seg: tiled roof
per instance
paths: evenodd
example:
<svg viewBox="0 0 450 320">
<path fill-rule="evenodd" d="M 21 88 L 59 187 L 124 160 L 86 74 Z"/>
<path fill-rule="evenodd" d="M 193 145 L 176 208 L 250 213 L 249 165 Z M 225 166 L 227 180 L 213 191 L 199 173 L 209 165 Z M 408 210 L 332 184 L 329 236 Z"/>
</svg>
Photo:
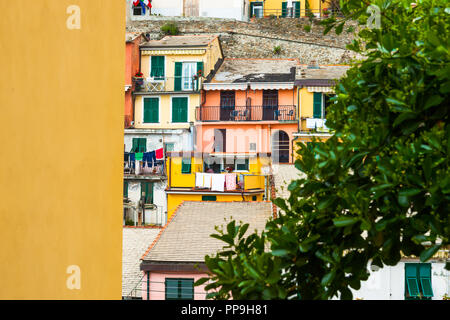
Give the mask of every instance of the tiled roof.
<svg viewBox="0 0 450 320">
<path fill-rule="evenodd" d="M 139 283 L 143 273 L 140 270 L 140 259 L 143 253 L 144 254 L 148 247 L 148 244 L 154 241 L 161 229 L 141 228 L 129 228 L 127 227 L 123 229 L 123 239 L 122 262 L 122 296 L 128 296 L 131 292 Z M 141 291 L 136 289 L 136 293 L 140 298 Z"/>
<path fill-rule="evenodd" d="M 142 44 L 141 47 L 146 48 L 171 48 L 194 47 L 205 47 L 213 41 L 218 36 L 210 35 L 185 35 L 183 36 L 167 36 L 160 40 L 151 40 Z"/>
<path fill-rule="evenodd" d="M 296 85 L 311 86 L 328 86 L 333 85 L 333 80 L 338 79 L 345 75 L 350 66 L 346 65 L 321 65 L 316 68 L 310 68 L 306 65 L 302 65 L 297 68 L 295 81 Z"/>
<path fill-rule="evenodd" d="M 234 83 L 257 82 L 293 82 L 295 77 L 291 69 L 296 67 L 299 62 L 295 59 L 237 59 L 224 59 L 224 61 L 211 81 L 211 83 Z"/>
<path fill-rule="evenodd" d="M 205 255 L 209 255 L 213 254 L 224 247 L 225 243 L 209 236 L 215 232 L 215 226 L 226 226 L 231 219 L 231 217 L 238 222 L 249 223 L 250 226 L 247 232 L 252 232 L 256 229 L 260 232 L 264 230 L 266 222 L 271 215 L 271 211 L 272 207 L 270 202 L 190 202 L 188 201 L 181 204 L 175 213 L 171 220 L 161 232 L 158 239 L 152 244 L 142 258 L 145 263 L 158 262 L 203 262 Z"/>
</svg>

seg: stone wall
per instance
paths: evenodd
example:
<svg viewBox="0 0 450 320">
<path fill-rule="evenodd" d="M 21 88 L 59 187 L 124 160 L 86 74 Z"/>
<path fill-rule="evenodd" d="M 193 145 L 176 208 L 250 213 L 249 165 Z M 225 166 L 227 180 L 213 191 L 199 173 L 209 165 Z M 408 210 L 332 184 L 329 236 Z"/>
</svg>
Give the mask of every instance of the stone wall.
<svg viewBox="0 0 450 320">
<path fill-rule="evenodd" d="M 133 21 L 128 23 L 127 32 L 139 32 L 148 33 L 151 39 L 159 39 L 163 36 L 160 32 L 161 26 L 170 21 L 177 25 L 181 34 L 216 34 L 220 36 L 225 57 L 234 58 L 298 58 L 300 62 L 306 64 L 313 60 L 321 64 L 336 64 L 347 63 L 353 58 L 358 58 L 351 52 L 345 49 L 346 45 L 351 42 L 354 36 L 350 29 L 356 29 L 356 24 L 352 23 L 345 27 L 341 35 L 336 35 L 333 30 L 328 35 L 323 35 L 323 27 L 316 21 L 312 23 L 308 18 L 296 19 L 287 18 L 283 19 L 270 18 L 254 19 L 249 22 L 245 22 L 228 19 L 203 18 L 167 17 L 155 17 L 147 21 Z M 274 53 L 274 48 L 280 46 L 280 53 Z M 308 26 L 312 27 L 309 33 L 304 29 Z"/>
</svg>

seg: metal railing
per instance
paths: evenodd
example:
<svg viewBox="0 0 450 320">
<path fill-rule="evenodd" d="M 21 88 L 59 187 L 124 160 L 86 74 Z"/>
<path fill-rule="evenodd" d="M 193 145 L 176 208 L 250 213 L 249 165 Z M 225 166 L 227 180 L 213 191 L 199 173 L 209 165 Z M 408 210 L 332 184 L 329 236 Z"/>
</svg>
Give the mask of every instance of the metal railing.
<svg viewBox="0 0 450 320">
<path fill-rule="evenodd" d="M 196 108 L 196 120 L 205 122 L 212 121 L 237 121 L 235 122 L 244 121 L 296 121 L 296 109 L 295 105 L 276 105 L 274 106 L 202 106 Z"/>
<path fill-rule="evenodd" d="M 154 167 L 148 167 L 143 165 L 142 161 L 137 162 L 139 163 L 138 167 L 135 161 L 134 165 L 129 161 L 124 161 L 124 173 L 125 175 L 146 177 L 157 176 L 165 176 L 166 174 L 164 168 L 164 160 L 162 165 L 152 166 Z"/>
<path fill-rule="evenodd" d="M 339 10 L 333 9 L 322 10 L 318 9 L 297 9 L 293 8 L 292 10 L 286 9 L 288 10 L 278 9 L 266 9 L 262 10 L 257 13 L 251 15 L 250 18 L 304 18 L 313 15 L 317 18 L 325 19 L 329 17 L 334 14 L 335 16 L 339 17 L 343 16 Z"/>
<path fill-rule="evenodd" d="M 202 78 L 197 76 L 183 77 L 169 77 L 153 76 L 155 77 L 141 78 L 133 78 L 134 83 L 135 87 L 135 92 L 157 92 L 155 93 L 162 92 L 185 91 L 196 92 L 200 90 L 202 85 Z"/>
</svg>

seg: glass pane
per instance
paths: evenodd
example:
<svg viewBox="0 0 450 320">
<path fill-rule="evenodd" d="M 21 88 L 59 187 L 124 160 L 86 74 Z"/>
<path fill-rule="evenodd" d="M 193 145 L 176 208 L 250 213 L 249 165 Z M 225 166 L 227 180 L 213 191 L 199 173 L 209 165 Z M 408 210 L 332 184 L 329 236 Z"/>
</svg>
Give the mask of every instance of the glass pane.
<svg viewBox="0 0 450 320">
<path fill-rule="evenodd" d="M 196 74 L 197 70 L 197 64 L 195 63 L 183 63 L 182 74 L 182 85 L 183 90 L 193 90 L 193 79 L 192 77 Z"/>
</svg>

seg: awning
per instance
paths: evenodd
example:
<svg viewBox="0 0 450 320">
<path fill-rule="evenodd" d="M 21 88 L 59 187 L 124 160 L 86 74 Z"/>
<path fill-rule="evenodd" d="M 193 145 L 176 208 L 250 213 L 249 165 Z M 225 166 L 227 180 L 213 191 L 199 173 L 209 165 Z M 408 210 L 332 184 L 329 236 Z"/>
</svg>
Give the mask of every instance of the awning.
<svg viewBox="0 0 450 320">
<path fill-rule="evenodd" d="M 202 55 L 206 53 L 206 49 L 166 49 L 156 50 L 158 49 L 152 50 L 147 50 L 143 49 L 145 50 L 141 50 L 141 54 L 144 55 Z"/>
<path fill-rule="evenodd" d="M 308 92 L 317 92 L 330 93 L 334 93 L 334 91 L 332 87 L 316 87 L 308 86 L 310 87 L 306 87 Z"/>
<path fill-rule="evenodd" d="M 203 83 L 204 90 L 246 90 L 248 86 L 248 84 L 246 83 Z"/>
<path fill-rule="evenodd" d="M 287 83 L 251 83 L 250 85 L 250 89 L 255 90 L 290 90 L 294 88 L 294 84 L 293 82 L 289 82 Z"/>
</svg>

